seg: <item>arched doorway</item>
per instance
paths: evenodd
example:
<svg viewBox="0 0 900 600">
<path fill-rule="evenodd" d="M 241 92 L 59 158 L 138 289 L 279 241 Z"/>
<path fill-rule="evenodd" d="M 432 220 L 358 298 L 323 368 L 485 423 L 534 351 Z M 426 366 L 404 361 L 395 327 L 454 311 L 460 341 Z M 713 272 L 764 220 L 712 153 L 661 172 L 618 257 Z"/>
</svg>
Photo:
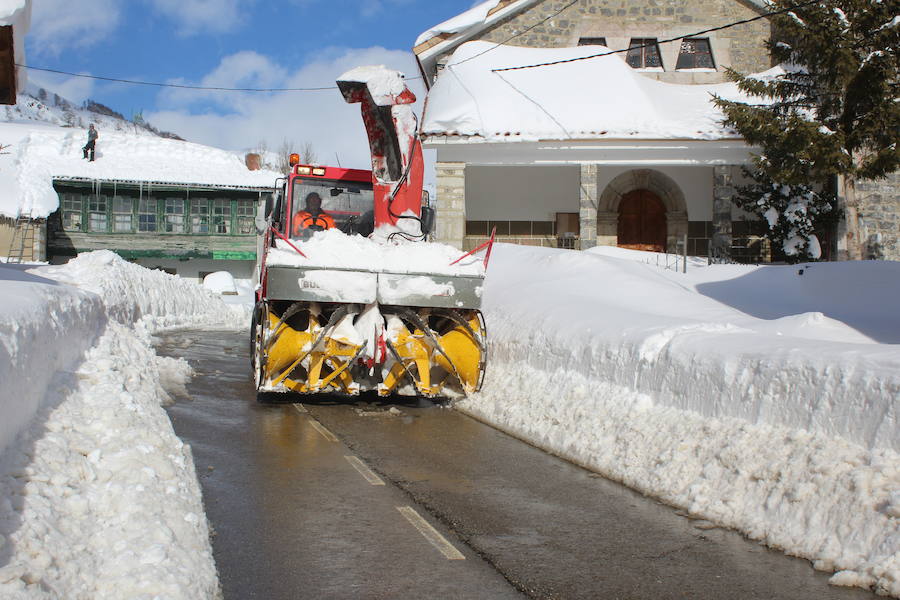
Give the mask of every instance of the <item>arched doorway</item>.
<svg viewBox="0 0 900 600">
<path fill-rule="evenodd" d="M 644 189 L 637 189 L 623 195 L 619 205 L 618 227 L 617 231 L 618 239 L 618 246 L 637 250 L 663 252 L 666 248 L 667 229 L 666 208 L 661 199 L 651 191 Z"/>
</svg>

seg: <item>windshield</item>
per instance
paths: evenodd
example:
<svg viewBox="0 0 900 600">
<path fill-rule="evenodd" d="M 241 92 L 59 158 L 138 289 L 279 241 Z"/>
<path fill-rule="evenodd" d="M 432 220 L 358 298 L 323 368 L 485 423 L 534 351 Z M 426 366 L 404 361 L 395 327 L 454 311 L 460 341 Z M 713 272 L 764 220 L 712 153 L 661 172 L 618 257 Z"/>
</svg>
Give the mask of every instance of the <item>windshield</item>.
<svg viewBox="0 0 900 600">
<path fill-rule="evenodd" d="M 293 180 L 292 201 L 291 230 L 294 237 L 300 236 L 302 229 L 320 230 L 335 227 L 347 233 L 356 233 L 361 220 L 373 210 L 374 196 L 371 183 L 367 183 L 316 179 L 306 179 L 298 177 Z M 320 207 L 316 207 L 317 201 L 310 197 L 314 192 L 321 201 Z M 323 213 L 321 217 L 315 213 Z"/>
</svg>

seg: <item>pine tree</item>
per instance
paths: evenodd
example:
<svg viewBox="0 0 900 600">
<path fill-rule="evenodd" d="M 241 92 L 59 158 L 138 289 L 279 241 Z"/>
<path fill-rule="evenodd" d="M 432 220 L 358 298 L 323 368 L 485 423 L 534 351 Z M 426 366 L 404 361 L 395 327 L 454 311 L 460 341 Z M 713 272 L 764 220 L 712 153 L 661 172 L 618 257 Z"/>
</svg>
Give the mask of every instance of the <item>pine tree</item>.
<svg viewBox="0 0 900 600">
<path fill-rule="evenodd" d="M 900 104 L 897 100 L 900 70 L 900 18 L 896 14 L 896 0 L 828 0 L 809 3 L 792 0 L 771 0 L 770 10 L 797 9 L 772 17 L 776 35 L 767 45 L 773 60 L 781 66 L 781 72 L 767 77 L 751 77 L 729 70 L 729 76 L 745 94 L 761 99 L 755 104 L 729 101 L 717 96 L 715 103 L 726 113 L 725 124 L 734 128 L 752 145 L 763 150 L 754 160 L 753 178 L 757 185 L 742 189 L 743 200 L 751 207 L 753 193 L 762 194 L 776 186 L 807 186 L 826 191 L 833 176 L 840 175 L 848 233 L 854 237 L 850 258 L 860 258 L 854 183 L 860 179 L 880 179 L 900 168 L 900 149 L 896 146 L 900 127 Z M 783 244 L 776 231 L 785 232 L 785 227 L 771 227 L 773 241 Z M 753 211 L 760 216 L 772 207 Z"/>
</svg>

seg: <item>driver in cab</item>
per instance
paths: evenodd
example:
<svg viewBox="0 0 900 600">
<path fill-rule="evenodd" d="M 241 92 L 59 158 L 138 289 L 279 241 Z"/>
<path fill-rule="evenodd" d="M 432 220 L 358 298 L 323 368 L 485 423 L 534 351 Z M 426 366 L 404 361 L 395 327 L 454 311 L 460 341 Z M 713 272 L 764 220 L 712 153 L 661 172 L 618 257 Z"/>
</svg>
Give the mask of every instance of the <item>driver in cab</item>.
<svg viewBox="0 0 900 600">
<path fill-rule="evenodd" d="M 305 233 L 309 234 L 315 231 L 320 231 L 335 228 L 335 222 L 331 215 L 321 210 L 322 200 L 319 194 L 315 192 L 311 192 L 306 196 L 305 203 L 305 209 L 300 211 L 295 214 L 292 220 L 292 231 L 294 236 L 301 236 Z"/>
</svg>

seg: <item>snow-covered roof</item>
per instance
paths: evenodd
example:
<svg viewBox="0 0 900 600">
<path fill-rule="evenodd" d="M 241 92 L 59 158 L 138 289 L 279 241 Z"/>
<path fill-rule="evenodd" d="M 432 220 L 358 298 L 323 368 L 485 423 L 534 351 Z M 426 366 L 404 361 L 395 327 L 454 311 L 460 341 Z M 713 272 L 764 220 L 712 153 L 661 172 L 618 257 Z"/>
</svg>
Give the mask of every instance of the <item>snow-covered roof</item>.
<svg viewBox="0 0 900 600">
<path fill-rule="evenodd" d="M 87 141 L 86 129 L 64 127 L 43 123 L 0 123 L 0 141 L 10 145 L 7 155 L 0 155 L 0 214 L 13 217 L 22 212 L 37 218 L 46 217 L 58 208 L 58 196 L 53 187 L 53 179 L 61 179 L 211 186 L 218 188 L 256 188 L 271 187 L 279 174 L 269 170 L 249 171 L 238 154 L 198 144 L 123 131 L 100 129 L 95 163 L 83 159 L 82 147 Z"/>
<path fill-rule="evenodd" d="M 738 139 L 738 134 L 721 126 L 722 115 L 711 102 L 711 93 L 735 99 L 741 96 L 734 84 L 689 85 L 664 83 L 648 78 L 628 66 L 620 56 L 615 55 L 538 68 L 499 72 L 494 69 L 589 56 L 603 50 L 597 46 L 545 49 L 499 46 L 485 42 L 469 42 L 458 48 L 430 91 L 423 121 L 423 133 L 429 136 L 469 136 L 474 141 L 498 142 L 581 139 L 681 139 L 703 140 Z"/>
</svg>

